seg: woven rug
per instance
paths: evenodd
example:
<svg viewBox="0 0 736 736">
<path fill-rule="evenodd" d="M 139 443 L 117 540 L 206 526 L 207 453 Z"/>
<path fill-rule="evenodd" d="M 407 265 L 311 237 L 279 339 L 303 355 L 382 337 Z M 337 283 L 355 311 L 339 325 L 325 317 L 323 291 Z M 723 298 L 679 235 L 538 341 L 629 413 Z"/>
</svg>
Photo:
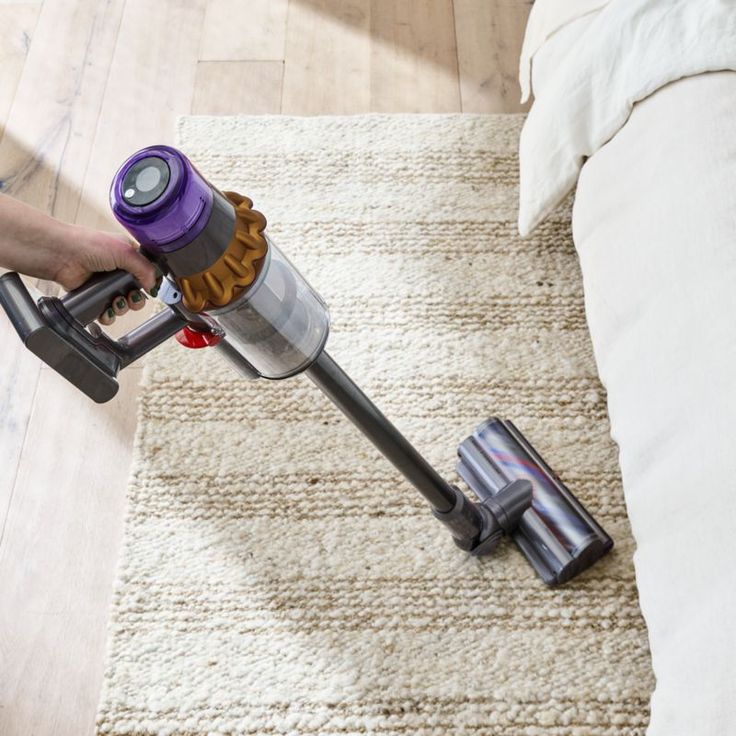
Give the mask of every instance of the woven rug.
<svg viewBox="0 0 736 736">
<path fill-rule="evenodd" d="M 270 222 L 268 231 L 328 302 L 333 317 L 329 351 L 434 465 L 453 482 L 456 444 L 493 413 L 513 419 L 617 541 L 613 552 L 578 579 L 558 590 L 546 589 L 512 543 L 490 558 L 474 559 L 458 550 L 415 492 L 304 376 L 277 382 L 242 380 L 212 352 L 185 350 L 173 341 L 150 356 L 145 372 L 123 550 L 111 619 L 109 652 L 98 720 L 98 734 L 342 734 L 443 734 L 616 736 L 644 734 L 653 684 L 645 627 L 638 608 L 632 559 L 633 548 L 607 416 L 587 334 L 578 266 L 570 235 L 569 205 L 525 241 L 516 235 L 518 116 L 446 116 L 184 118 L 179 125 L 179 144 L 213 183 L 248 194 Z"/>
</svg>

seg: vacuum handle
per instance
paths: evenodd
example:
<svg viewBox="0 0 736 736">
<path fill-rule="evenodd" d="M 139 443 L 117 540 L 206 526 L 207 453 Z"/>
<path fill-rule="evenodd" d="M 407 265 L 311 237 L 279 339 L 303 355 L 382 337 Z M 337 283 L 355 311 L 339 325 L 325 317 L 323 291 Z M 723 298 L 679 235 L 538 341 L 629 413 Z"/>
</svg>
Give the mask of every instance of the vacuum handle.
<svg viewBox="0 0 736 736">
<path fill-rule="evenodd" d="M 66 310 L 72 317 L 85 326 L 94 321 L 113 300 L 117 296 L 126 296 L 130 291 L 137 290 L 140 286 L 133 275 L 123 269 L 119 269 L 107 272 L 100 272 L 95 274 L 79 287 L 67 293 L 61 300 Z"/>
<path fill-rule="evenodd" d="M 89 323 L 100 312 L 113 296 L 137 287 L 134 279 L 121 277 L 120 272 L 97 274 L 76 290 L 72 291 L 63 299 L 44 297 L 37 301 L 33 298 L 17 273 L 11 272 L 0 276 L 0 303 L 27 348 L 93 400 L 102 403 L 114 397 L 119 387 L 116 378 L 119 371 L 172 336 L 188 323 L 187 319 L 171 308 L 157 314 L 118 340 L 113 340 L 97 327 L 91 332 L 85 329 L 84 319 Z"/>
</svg>

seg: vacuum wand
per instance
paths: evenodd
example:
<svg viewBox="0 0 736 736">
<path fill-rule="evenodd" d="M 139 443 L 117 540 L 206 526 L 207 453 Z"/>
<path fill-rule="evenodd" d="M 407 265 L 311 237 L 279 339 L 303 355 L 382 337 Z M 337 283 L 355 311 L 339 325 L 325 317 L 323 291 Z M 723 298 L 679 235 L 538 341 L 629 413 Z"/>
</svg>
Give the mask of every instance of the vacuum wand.
<svg viewBox="0 0 736 736">
<path fill-rule="evenodd" d="M 379 450 L 412 484 L 425 498 L 434 509 L 442 513 L 448 512 L 455 506 L 457 491 L 450 486 L 380 411 L 329 355 L 325 350 L 304 372 L 333 402 L 374 444 Z"/>
<path fill-rule="evenodd" d="M 478 499 L 472 502 L 458 487 L 444 480 L 325 351 L 330 326 L 329 313 L 323 300 L 266 234 L 266 219 L 246 196 L 214 188 L 181 152 L 168 146 L 151 146 L 135 153 L 119 169 L 111 185 L 110 200 L 114 215 L 140 246 L 140 252 L 156 264 L 165 277 L 158 296 L 166 308 L 118 340 L 110 338 L 92 321 L 114 297 L 138 286 L 131 275 L 121 271 L 97 274 L 61 299 L 32 297 L 17 273 L 0 275 L 0 301 L 26 347 L 96 402 L 108 401 L 116 394 L 118 372 L 173 336 L 187 349 L 214 348 L 246 378 L 280 380 L 304 372 L 365 435 L 427 500 L 435 517 L 447 527 L 459 547 L 476 555 L 491 553 L 505 533 L 510 534 L 544 582 L 552 586 L 567 581 L 606 553 L 614 543 L 513 424 L 493 417 L 478 427 L 459 447 L 458 473 Z"/>
<path fill-rule="evenodd" d="M 497 496 L 490 496 L 482 503 L 474 504 L 456 487 L 448 483 L 427 461 L 371 401 L 326 351 L 322 350 L 304 372 L 406 478 L 428 502 L 435 517 L 449 529 L 457 546 L 476 555 L 487 554 L 493 550 L 505 532 L 511 532 L 518 524 L 523 514 L 530 506 L 532 498 L 532 485 L 527 479 L 504 483 Z M 237 353 L 232 351 L 226 356 L 237 370 L 249 377 L 253 367 Z"/>
<path fill-rule="evenodd" d="M 489 553 L 500 540 L 503 532 L 513 530 L 531 503 L 532 484 L 523 480 L 505 484 L 499 496 L 486 498 L 487 506 L 471 503 L 458 488 L 449 484 L 439 474 L 370 400 L 330 356 L 325 350 L 304 372 L 406 478 L 429 503 L 436 518 L 447 526 L 458 546 L 477 555 Z"/>
</svg>

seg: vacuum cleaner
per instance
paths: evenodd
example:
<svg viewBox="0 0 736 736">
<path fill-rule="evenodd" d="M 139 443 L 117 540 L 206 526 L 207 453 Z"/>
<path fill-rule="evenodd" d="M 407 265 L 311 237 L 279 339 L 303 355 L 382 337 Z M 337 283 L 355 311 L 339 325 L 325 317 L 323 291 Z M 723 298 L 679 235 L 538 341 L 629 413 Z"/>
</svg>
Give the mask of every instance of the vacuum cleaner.
<svg viewBox="0 0 736 736">
<path fill-rule="evenodd" d="M 32 295 L 16 272 L 0 276 L 0 302 L 26 347 L 94 401 L 105 402 L 116 396 L 118 372 L 172 337 L 188 349 L 216 349 L 243 377 L 281 380 L 303 372 L 362 431 L 428 502 L 435 517 L 446 526 L 458 547 L 475 555 L 489 554 L 505 533 L 510 534 L 545 584 L 554 586 L 568 581 L 606 553 L 614 543 L 512 422 L 497 418 L 485 420 L 458 448 L 457 472 L 478 499 L 471 501 L 459 488 L 443 478 L 377 408 L 325 350 L 330 324 L 325 303 L 265 232 L 266 220 L 247 197 L 213 187 L 181 152 L 167 145 L 143 148 L 125 161 L 112 181 L 110 200 L 114 216 L 139 244 L 141 250 L 164 274 L 157 294 L 165 308 L 119 339 L 111 339 L 94 320 L 113 299 L 139 287 L 134 278 L 123 270 L 94 274 L 85 284 L 60 298 Z"/>
</svg>

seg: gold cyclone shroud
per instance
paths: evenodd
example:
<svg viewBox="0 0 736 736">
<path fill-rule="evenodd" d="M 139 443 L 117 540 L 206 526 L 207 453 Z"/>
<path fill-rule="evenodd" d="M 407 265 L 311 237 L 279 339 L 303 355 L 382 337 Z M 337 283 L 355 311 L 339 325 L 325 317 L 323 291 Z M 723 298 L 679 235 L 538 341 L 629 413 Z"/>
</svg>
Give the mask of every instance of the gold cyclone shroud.
<svg viewBox="0 0 736 736">
<path fill-rule="evenodd" d="M 197 273 L 176 278 L 182 292 L 183 303 L 189 311 L 196 312 L 220 308 L 228 305 L 253 283 L 268 249 L 268 244 L 263 232 L 266 226 L 266 218 L 254 208 L 251 199 L 234 192 L 226 191 L 222 193 L 233 205 L 235 216 L 234 233 L 225 251 L 212 265 Z"/>
</svg>

